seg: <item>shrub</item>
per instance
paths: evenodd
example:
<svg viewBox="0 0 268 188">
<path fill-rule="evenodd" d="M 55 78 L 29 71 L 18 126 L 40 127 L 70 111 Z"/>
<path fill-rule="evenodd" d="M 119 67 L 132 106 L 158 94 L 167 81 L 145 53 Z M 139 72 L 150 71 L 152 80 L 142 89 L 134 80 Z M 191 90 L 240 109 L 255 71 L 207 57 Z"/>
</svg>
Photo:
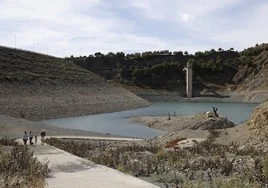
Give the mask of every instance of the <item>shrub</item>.
<svg viewBox="0 0 268 188">
<path fill-rule="evenodd" d="M 0 145 L 7 146 L 15 146 L 19 144 L 14 140 L 16 139 L 12 139 L 8 137 L 3 137 L 5 138 L 0 138 Z"/>
<path fill-rule="evenodd" d="M 119 164 L 116 166 L 116 169 L 121 172 L 126 173 L 127 171 L 123 165 Z"/>
<path fill-rule="evenodd" d="M 3 174 L 3 177 L 7 177 L 2 181 L 5 185 L 5 187 L 44 187 L 46 183 L 45 179 L 48 175 L 49 171 L 48 166 L 49 165 L 40 163 L 34 156 L 33 158 L 33 153 L 28 151 L 27 147 L 19 145 L 15 145 L 11 152 L 7 154 L 1 154 L 0 169 L 0 174 Z"/>
<path fill-rule="evenodd" d="M 163 151 L 160 151 L 154 155 L 156 159 L 161 160 L 168 158 L 167 157 L 167 153 Z"/>
<path fill-rule="evenodd" d="M 264 160 L 263 166 L 264 174 L 267 178 L 268 176 L 268 156 L 266 156 Z"/>
<path fill-rule="evenodd" d="M 136 77 L 133 77 L 132 79 L 132 83 L 137 84 L 138 82 Z"/>
</svg>

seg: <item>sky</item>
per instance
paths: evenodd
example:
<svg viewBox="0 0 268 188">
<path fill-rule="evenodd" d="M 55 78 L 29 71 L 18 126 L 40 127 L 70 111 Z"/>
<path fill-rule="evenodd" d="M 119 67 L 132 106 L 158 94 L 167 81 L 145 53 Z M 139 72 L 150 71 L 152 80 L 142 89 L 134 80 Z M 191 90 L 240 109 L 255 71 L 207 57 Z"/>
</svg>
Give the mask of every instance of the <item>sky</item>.
<svg viewBox="0 0 268 188">
<path fill-rule="evenodd" d="M 121 51 L 128 53 L 159 50 L 182 51 L 187 51 L 191 53 L 219 48 L 228 49 L 232 47 L 236 50 L 240 51 L 257 43 L 264 43 L 268 42 L 268 26 L 267 22 L 268 14 L 268 0 L 262 0 L 145 0 L 28 0 L 0 0 L 0 45 L 14 47 L 61 57 L 73 55 L 76 56 L 87 56 L 96 52 L 101 52 L 105 54 L 109 52 L 117 52 Z"/>
</svg>

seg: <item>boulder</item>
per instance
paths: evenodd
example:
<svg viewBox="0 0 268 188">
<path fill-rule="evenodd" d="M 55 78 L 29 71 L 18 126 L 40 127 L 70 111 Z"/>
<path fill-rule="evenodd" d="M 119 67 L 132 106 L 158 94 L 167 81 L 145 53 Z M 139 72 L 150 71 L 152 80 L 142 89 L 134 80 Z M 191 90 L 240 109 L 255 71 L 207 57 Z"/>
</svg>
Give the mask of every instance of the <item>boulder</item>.
<svg viewBox="0 0 268 188">
<path fill-rule="evenodd" d="M 210 118 L 211 117 L 215 117 L 215 116 L 214 112 L 207 111 L 206 113 L 206 117 Z"/>
<path fill-rule="evenodd" d="M 206 119 L 203 121 L 198 122 L 194 124 L 193 125 L 190 129 L 195 130 L 207 130 L 220 129 L 224 129 L 234 127 L 235 125 L 231 120 L 226 117 L 221 117 L 217 118 L 212 118 Z"/>
</svg>

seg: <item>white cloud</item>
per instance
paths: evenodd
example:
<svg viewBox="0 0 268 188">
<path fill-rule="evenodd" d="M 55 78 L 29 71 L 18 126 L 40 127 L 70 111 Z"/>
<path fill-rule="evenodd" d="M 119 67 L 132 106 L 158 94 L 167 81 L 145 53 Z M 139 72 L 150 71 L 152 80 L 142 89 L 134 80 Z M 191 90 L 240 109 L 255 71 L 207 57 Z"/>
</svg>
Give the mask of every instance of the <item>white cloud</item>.
<svg viewBox="0 0 268 188">
<path fill-rule="evenodd" d="M 93 52 L 100 51 L 105 52 L 123 50 L 121 51 L 132 50 L 139 50 L 141 46 L 145 51 L 146 47 L 155 46 L 161 46 L 162 42 L 156 38 L 150 37 L 146 38 L 142 37 L 138 37 L 128 32 L 133 26 L 125 20 L 110 13 L 97 6 L 106 6 L 99 0 L 84 1 L 80 0 L 80 3 L 76 1 L 37 1 L 29 1 L 23 0 L 21 1 L 1 1 L 0 6 L 0 23 L 5 23 L 5 25 L 1 24 L 3 28 L 9 28 L 14 32 L 0 31 L 0 40 L 3 45 L 14 46 L 14 37 L 16 34 L 17 44 L 17 48 L 22 48 L 32 50 L 34 42 L 35 50 L 43 53 L 47 53 L 47 46 L 48 44 L 49 54 L 57 55 L 57 50 L 60 56 L 69 55 L 80 55 L 80 50 L 82 55 L 88 55 Z"/>
<path fill-rule="evenodd" d="M 182 14 L 180 15 L 183 22 L 187 22 L 193 17 L 191 15 L 187 14 Z"/>
<path fill-rule="evenodd" d="M 196 45 L 201 43 L 209 49 L 214 48 L 222 47 L 226 48 L 235 47 L 235 49 L 241 50 L 247 47 L 260 43 L 267 42 L 268 40 L 268 34 L 267 36 L 268 27 L 265 20 L 268 16 L 268 2 L 263 1 L 261 2 L 245 0 L 191 0 L 183 1 L 171 0 L 166 3 L 165 1 L 157 0 L 134 0 L 132 6 L 139 10 L 142 15 L 149 19 L 160 21 L 168 21 L 171 23 L 176 24 L 178 28 L 186 31 L 190 39 L 191 37 L 196 41 L 191 41 L 192 45 Z M 147 6 L 141 6 L 142 3 Z"/>
<path fill-rule="evenodd" d="M 2 0 L 0 3 L 0 41 L 2 45 L 14 46 L 14 37 L 16 34 L 17 42 L 17 47 L 32 50 L 34 41 L 36 51 L 46 53 L 48 43 L 49 53 L 53 55 L 57 55 L 57 49 L 60 56 L 71 55 L 85 55 L 99 51 L 106 53 L 110 51 L 123 51 L 128 52 L 169 49 L 170 50 L 186 50 L 191 52 L 221 47 L 241 49 L 253 44 L 267 41 L 268 26 L 263 23 L 266 23 L 268 4 L 264 2 L 261 4 L 252 5 L 250 11 L 242 8 L 234 11 L 231 10 L 238 7 L 246 2 L 243 0 L 216 0 L 212 1 L 208 0 L 193 0 L 183 1 L 171 0 L 167 2 L 160 0 L 133 0 L 129 1 L 119 0 L 115 2 L 107 0 L 37 0 Z M 158 32 L 153 34 L 147 32 L 143 25 L 152 24 Z M 173 31 L 174 35 L 169 38 L 167 31 Z M 128 18 L 129 14 L 133 17 L 132 20 Z M 164 27 L 161 25 L 169 23 Z M 119 7 L 123 12 L 118 11 Z M 176 35 L 176 32 L 182 32 Z"/>
</svg>

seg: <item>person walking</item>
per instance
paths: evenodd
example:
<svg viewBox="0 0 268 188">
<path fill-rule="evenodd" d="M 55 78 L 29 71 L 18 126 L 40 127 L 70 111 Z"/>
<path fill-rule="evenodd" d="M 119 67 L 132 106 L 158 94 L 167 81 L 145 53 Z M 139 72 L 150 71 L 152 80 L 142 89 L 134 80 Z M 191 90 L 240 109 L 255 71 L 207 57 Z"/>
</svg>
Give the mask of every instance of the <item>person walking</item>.
<svg viewBox="0 0 268 188">
<path fill-rule="evenodd" d="M 26 131 L 25 131 L 23 137 L 23 141 L 25 146 L 26 145 L 28 140 L 28 135 Z"/>
<path fill-rule="evenodd" d="M 33 145 L 32 138 L 33 140 L 33 135 L 31 131 L 29 131 L 29 139 L 30 145 Z"/>
<path fill-rule="evenodd" d="M 40 134 L 41 138 L 41 145 L 44 145 L 44 142 L 46 134 L 45 130 L 43 129 Z"/>
<path fill-rule="evenodd" d="M 37 145 L 37 135 L 35 135 L 35 145 Z"/>
</svg>

